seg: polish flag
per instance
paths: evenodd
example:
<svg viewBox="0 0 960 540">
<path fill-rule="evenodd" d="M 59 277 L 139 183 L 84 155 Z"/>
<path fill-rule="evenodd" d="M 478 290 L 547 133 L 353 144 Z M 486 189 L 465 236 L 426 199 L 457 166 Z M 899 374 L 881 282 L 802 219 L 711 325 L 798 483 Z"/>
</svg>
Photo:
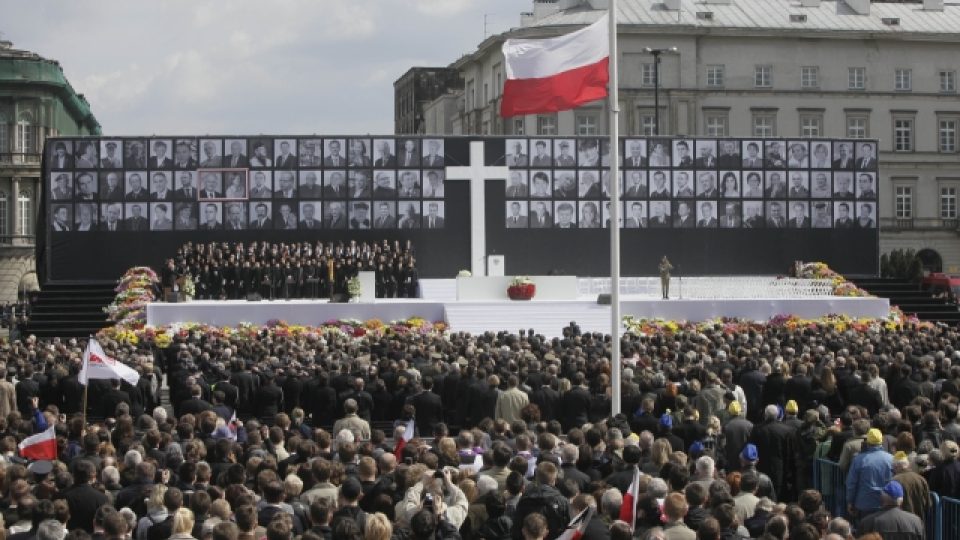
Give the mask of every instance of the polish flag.
<svg viewBox="0 0 960 540">
<path fill-rule="evenodd" d="M 583 536 L 589 522 L 593 516 L 595 508 L 592 506 L 588 506 L 570 521 L 566 529 L 556 540 L 580 540 Z"/>
<path fill-rule="evenodd" d="M 91 338 L 83 356 L 83 366 L 78 377 L 80 383 L 86 386 L 90 379 L 122 379 L 135 386 L 141 377 L 135 370 L 107 356 L 97 341 Z"/>
<path fill-rule="evenodd" d="M 609 33 L 609 14 L 604 14 L 598 21 L 580 30 L 554 38 L 542 39 L 507 39 L 501 48 L 505 57 L 506 75 L 501 105 L 501 117 L 508 117 L 527 114 L 544 113 L 572 109 L 582 104 L 607 97 L 608 63 L 610 54 Z"/>
<path fill-rule="evenodd" d="M 18 446 L 21 457 L 33 460 L 55 460 L 57 457 L 57 445 L 54 426 L 50 426 L 47 430 L 24 439 Z"/>
<path fill-rule="evenodd" d="M 634 527 L 636 514 L 636 507 L 639 497 L 639 492 L 640 472 L 638 467 L 635 466 L 633 479 L 626 493 L 623 494 L 623 500 L 620 512 L 619 519 L 629 524 L 632 531 Z"/>
<path fill-rule="evenodd" d="M 402 458 L 402 452 L 406 445 L 413 437 L 415 433 L 415 419 L 411 418 L 407 423 L 401 438 L 396 443 L 394 451 L 394 454 L 399 462 Z"/>
</svg>

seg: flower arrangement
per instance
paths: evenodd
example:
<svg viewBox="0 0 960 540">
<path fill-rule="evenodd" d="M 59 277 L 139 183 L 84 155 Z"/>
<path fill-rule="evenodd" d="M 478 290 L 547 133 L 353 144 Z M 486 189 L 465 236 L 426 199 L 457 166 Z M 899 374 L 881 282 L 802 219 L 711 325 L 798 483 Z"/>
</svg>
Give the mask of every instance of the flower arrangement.
<svg viewBox="0 0 960 540">
<path fill-rule="evenodd" d="M 182 284 L 180 290 L 186 297 L 188 300 L 193 298 L 196 294 L 196 289 L 195 284 L 191 276 L 189 274 L 182 277 Z"/>
<path fill-rule="evenodd" d="M 826 264 L 822 262 L 805 262 L 796 261 L 794 265 L 792 273 L 797 279 L 806 279 L 829 280 L 832 284 L 832 293 L 835 296 L 852 297 L 866 297 L 871 295 L 847 280 L 840 274 L 833 270 Z"/>
<path fill-rule="evenodd" d="M 513 277 L 507 290 L 508 297 L 513 300 L 528 300 L 532 299 L 536 292 L 536 286 L 532 279 L 528 276 L 517 276 Z"/>
<path fill-rule="evenodd" d="M 469 270 L 463 269 L 458 272 L 457 277 L 472 277 L 472 273 Z"/>
<path fill-rule="evenodd" d="M 145 308 L 147 304 L 154 301 L 156 297 L 156 290 L 159 280 L 155 272 L 147 267 L 135 267 L 128 270 L 122 277 L 114 290 L 117 294 L 111 304 L 104 308 L 109 320 L 125 328 L 135 328 L 142 327 L 145 323 Z"/>
<path fill-rule="evenodd" d="M 347 285 L 347 292 L 351 298 L 359 298 L 362 293 L 362 284 L 358 276 L 353 276 L 348 280 Z"/>
</svg>

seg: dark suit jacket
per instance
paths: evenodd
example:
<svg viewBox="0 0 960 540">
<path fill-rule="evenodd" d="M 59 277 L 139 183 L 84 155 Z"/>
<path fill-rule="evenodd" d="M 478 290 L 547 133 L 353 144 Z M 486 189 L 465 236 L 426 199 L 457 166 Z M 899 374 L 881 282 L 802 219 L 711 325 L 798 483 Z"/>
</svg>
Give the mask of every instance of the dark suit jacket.
<svg viewBox="0 0 960 540">
<path fill-rule="evenodd" d="M 323 187 L 324 197 L 343 198 L 347 196 L 348 190 L 345 186 L 341 186 L 339 192 L 336 192 L 333 187 L 328 185 Z"/>
<path fill-rule="evenodd" d="M 134 217 L 126 218 L 125 223 L 125 230 L 134 231 L 141 231 L 149 229 L 149 222 L 147 218 L 140 216 L 142 217 L 136 218 Z"/>
<path fill-rule="evenodd" d="M 382 167 L 392 167 L 396 166 L 396 156 L 392 154 L 385 157 L 379 158 L 374 161 L 374 166 L 379 168 Z"/>
<path fill-rule="evenodd" d="M 716 167 L 717 163 L 716 158 L 712 157 L 705 159 L 701 157 L 695 160 L 697 168 L 711 168 Z"/>
<path fill-rule="evenodd" d="M 195 188 L 191 190 L 191 194 L 189 197 L 185 192 L 183 188 L 174 191 L 174 200 L 181 201 L 189 201 L 197 199 L 199 191 Z"/>
<path fill-rule="evenodd" d="M 323 159 L 324 166 L 328 166 L 332 167 L 337 166 L 342 167 L 346 165 L 347 161 L 343 156 L 338 156 L 338 160 L 337 163 L 334 163 L 334 160 L 328 156 Z"/>
<path fill-rule="evenodd" d="M 443 228 L 444 224 L 444 218 L 439 216 L 434 218 L 434 228 Z M 422 228 L 430 228 L 430 217 L 426 215 L 422 217 Z"/>
<path fill-rule="evenodd" d="M 123 199 L 124 194 L 122 189 L 118 186 L 110 190 L 109 188 L 101 192 L 101 200 L 106 201 L 119 201 Z"/>
<path fill-rule="evenodd" d="M 271 218 L 268 217 L 264 219 L 262 226 L 257 218 L 252 218 L 249 227 L 251 229 L 258 230 L 263 229 L 263 230 L 272 228 Z"/>
<path fill-rule="evenodd" d="M 118 220 L 114 230 L 120 231 L 121 230 L 125 230 L 124 224 L 122 220 Z M 110 230 L 109 225 L 106 221 L 100 223 L 99 230 L 106 231 Z"/>
<path fill-rule="evenodd" d="M 81 529 L 93 534 L 93 520 L 98 508 L 109 503 L 109 498 L 104 493 L 99 491 L 88 484 L 77 485 L 66 490 L 60 497 L 67 501 L 70 511 L 70 518 L 66 526 L 72 530 Z"/>
<path fill-rule="evenodd" d="M 341 214 L 334 222 L 333 216 L 324 216 L 323 221 L 323 228 L 328 229 L 342 229 L 346 228 L 347 224 L 346 216 Z"/>
<path fill-rule="evenodd" d="M 397 191 L 392 188 L 384 188 L 379 186 L 373 189 L 373 194 L 374 198 L 393 198 L 397 196 Z"/>
<path fill-rule="evenodd" d="M 157 157 L 151 157 L 149 160 L 149 168 L 153 169 L 164 168 L 168 168 L 172 167 L 173 163 L 171 159 L 169 158 L 158 159 Z"/>
<path fill-rule="evenodd" d="M 796 219 L 790 219 L 787 225 L 791 228 L 807 228 L 810 226 L 810 222 L 809 218 L 804 217 L 801 223 L 797 223 Z"/>
<path fill-rule="evenodd" d="M 627 156 L 624 160 L 624 166 L 630 168 L 646 167 L 647 162 L 646 157 L 642 156 L 638 158 L 635 158 L 631 156 Z"/>
<path fill-rule="evenodd" d="M 125 199 L 128 201 L 147 201 L 150 199 L 150 195 L 148 191 L 142 188 L 139 192 L 135 193 L 131 191 L 125 194 Z"/>
<path fill-rule="evenodd" d="M 711 228 L 717 226 L 717 222 L 716 218 L 710 218 L 709 220 L 703 219 L 698 220 L 697 227 L 702 228 Z"/>
<path fill-rule="evenodd" d="M 222 198 L 223 194 L 219 192 L 215 191 L 211 192 L 205 190 L 201 190 L 199 198 L 204 199 L 209 199 Z"/>
<path fill-rule="evenodd" d="M 689 168 L 693 166 L 693 159 L 689 156 L 687 156 L 679 160 L 679 162 L 674 166 L 678 167 L 682 167 Z"/>
<path fill-rule="evenodd" d="M 235 168 L 240 167 L 246 167 L 248 163 L 248 158 L 246 155 L 242 154 L 237 155 L 235 160 L 233 155 L 229 154 L 222 157 L 222 166 L 227 167 Z"/>
<path fill-rule="evenodd" d="M 409 398 L 408 402 L 415 407 L 416 412 L 415 421 L 416 427 L 421 436 L 429 437 L 433 435 L 434 426 L 443 419 L 443 405 L 440 396 L 430 391 L 424 391 Z"/>
<path fill-rule="evenodd" d="M 528 217 L 524 215 L 521 215 L 516 217 L 508 216 L 505 221 L 507 228 L 523 228 L 527 227 L 528 221 Z"/>
<path fill-rule="evenodd" d="M 855 160 L 851 157 L 848 157 L 845 162 L 842 162 L 841 159 L 835 159 L 833 162 L 833 168 L 841 170 L 852 170 L 854 165 Z"/>
<path fill-rule="evenodd" d="M 410 166 L 419 166 L 421 161 L 419 153 L 415 151 L 408 156 L 405 152 L 397 157 L 398 165 L 403 167 Z"/>
<path fill-rule="evenodd" d="M 323 192 L 323 188 L 320 186 L 315 184 L 314 186 L 300 186 L 299 190 L 300 198 L 320 198 Z"/>
<path fill-rule="evenodd" d="M 720 168 L 739 168 L 743 162 L 739 154 L 723 154 L 718 157 L 717 161 Z"/>
<path fill-rule="evenodd" d="M 292 169 L 296 168 L 298 162 L 297 157 L 291 154 L 285 158 L 282 156 L 277 156 L 274 164 L 275 168 L 280 169 Z"/>
<path fill-rule="evenodd" d="M 74 163 L 73 156 L 67 154 L 64 156 L 62 166 L 57 163 L 57 157 L 55 153 L 50 159 L 51 168 L 58 169 L 65 169 L 72 168 Z"/>
<path fill-rule="evenodd" d="M 197 160 L 192 157 L 191 156 L 185 164 L 175 163 L 175 167 L 178 169 L 188 170 L 197 168 L 198 164 Z"/>
<path fill-rule="evenodd" d="M 428 167 L 439 167 L 444 165 L 444 156 L 432 156 L 428 155 L 423 157 L 422 162 L 423 166 Z"/>
<path fill-rule="evenodd" d="M 542 215 L 542 221 L 535 212 L 530 215 L 529 227 L 533 228 L 552 228 L 552 218 L 551 213 L 547 212 Z"/>
<path fill-rule="evenodd" d="M 321 220 L 314 219 L 309 223 L 305 220 L 300 220 L 300 228 L 305 229 L 317 229 L 321 228 Z"/>
<path fill-rule="evenodd" d="M 674 227 L 679 228 L 690 228 L 694 227 L 695 223 L 695 219 L 690 215 L 688 215 L 685 220 L 679 216 L 674 217 L 673 222 Z"/>
</svg>

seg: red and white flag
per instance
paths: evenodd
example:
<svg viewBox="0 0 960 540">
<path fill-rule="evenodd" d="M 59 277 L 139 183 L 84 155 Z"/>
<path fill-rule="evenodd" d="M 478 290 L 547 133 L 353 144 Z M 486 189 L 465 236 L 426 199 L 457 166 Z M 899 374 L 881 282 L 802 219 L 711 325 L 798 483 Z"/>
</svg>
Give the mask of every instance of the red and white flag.
<svg viewBox="0 0 960 540">
<path fill-rule="evenodd" d="M 580 540 L 583 536 L 589 522 L 593 516 L 595 509 L 593 506 L 588 506 L 570 521 L 565 531 L 559 536 L 557 540 Z"/>
<path fill-rule="evenodd" d="M 414 437 L 415 431 L 415 419 L 411 418 L 405 425 L 405 429 L 400 439 L 396 441 L 394 452 L 394 454 L 398 461 L 402 460 L 402 453 L 407 443 Z"/>
<path fill-rule="evenodd" d="M 140 377 L 137 371 L 107 356 L 97 341 L 91 338 L 83 356 L 83 365 L 78 377 L 80 383 L 86 386 L 90 379 L 123 379 L 132 385 L 136 385 Z"/>
<path fill-rule="evenodd" d="M 634 527 L 636 515 L 636 508 L 639 497 L 640 470 L 635 466 L 633 479 L 626 493 L 623 494 L 623 499 L 620 511 L 619 519 L 629 524 L 632 531 Z"/>
<path fill-rule="evenodd" d="M 55 460 L 57 457 L 57 445 L 54 426 L 50 426 L 46 431 L 25 438 L 18 446 L 21 457 L 33 460 Z"/>
<path fill-rule="evenodd" d="M 540 39 L 507 39 L 501 48 L 505 57 L 506 75 L 501 105 L 501 116 L 506 117 L 528 114 L 546 113 L 572 109 L 582 104 L 607 97 L 608 65 L 610 53 L 609 32 L 609 15 L 605 14 L 596 22 L 582 29 L 556 38 Z"/>
</svg>

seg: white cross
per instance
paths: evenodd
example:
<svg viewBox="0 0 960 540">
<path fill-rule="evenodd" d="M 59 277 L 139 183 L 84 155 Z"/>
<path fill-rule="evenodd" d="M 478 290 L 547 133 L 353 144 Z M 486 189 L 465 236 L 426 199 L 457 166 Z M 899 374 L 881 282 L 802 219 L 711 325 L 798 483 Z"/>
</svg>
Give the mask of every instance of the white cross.
<svg viewBox="0 0 960 540">
<path fill-rule="evenodd" d="M 507 180 L 510 169 L 506 166 L 485 166 L 484 141 L 470 141 L 470 166 L 446 166 L 446 180 L 468 180 L 470 184 L 470 202 L 471 224 L 470 244 L 471 264 L 471 273 L 475 276 L 485 276 L 486 236 L 485 194 L 484 187 L 486 180 Z"/>
</svg>

